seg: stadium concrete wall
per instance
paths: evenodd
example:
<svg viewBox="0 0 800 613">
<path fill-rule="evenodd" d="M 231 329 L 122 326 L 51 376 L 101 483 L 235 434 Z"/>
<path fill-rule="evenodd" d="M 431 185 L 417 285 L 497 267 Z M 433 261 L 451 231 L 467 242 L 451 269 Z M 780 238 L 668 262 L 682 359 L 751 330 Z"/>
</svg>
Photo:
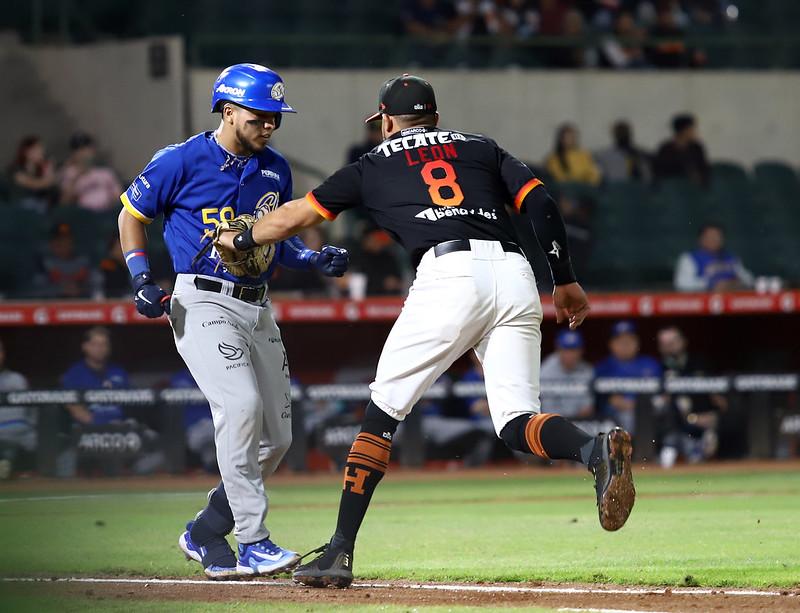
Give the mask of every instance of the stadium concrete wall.
<svg viewBox="0 0 800 613">
<path fill-rule="evenodd" d="M 9 46 L 4 52 L 18 64 L 22 61 L 33 70 L 16 78 L 25 81 L 12 88 L 19 104 L 11 117 L 28 133 L 40 133 L 53 151 L 62 156 L 65 152 L 65 140 L 73 130 L 82 130 L 95 135 L 100 150 L 110 156 L 110 161 L 124 182 L 136 175 L 157 148 L 169 143 L 181 141 L 187 131 L 185 100 L 185 64 L 182 38 L 171 37 L 76 46 Z M 60 124 L 51 130 L 46 125 L 47 119 L 36 113 L 26 117 L 25 104 L 32 95 L 50 100 L 50 107 L 58 110 Z M 166 73 L 160 77 L 151 76 L 150 55 L 152 43 L 163 43 L 166 48 Z M 27 96 L 20 90 L 27 90 Z"/>
<path fill-rule="evenodd" d="M 764 158 L 778 158 L 800 166 L 800 114 L 797 110 L 800 97 L 800 73 L 779 71 L 761 72 L 579 72 L 419 70 L 435 86 L 443 125 L 490 135 L 516 156 L 531 162 L 540 162 L 551 148 L 556 125 L 569 120 L 580 126 L 583 144 L 593 150 L 608 145 L 610 123 L 619 118 L 631 119 L 639 145 L 652 150 L 670 134 L 669 119 L 676 112 L 689 111 L 698 116 L 700 131 L 712 159 L 737 161 L 747 165 Z M 341 165 L 347 146 L 363 137 L 362 119 L 376 108 L 379 84 L 397 72 L 388 70 L 281 70 L 286 83 L 287 101 L 298 110 L 298 116 L 286 118 L 274 144 L 287 154 L 329 172 Z M 192 132 L 216 127 L 218 119 L 209 113 L 210 90 L 218 69 L 193 69 L 189 71 L 189 96 Z"/>
</svg>

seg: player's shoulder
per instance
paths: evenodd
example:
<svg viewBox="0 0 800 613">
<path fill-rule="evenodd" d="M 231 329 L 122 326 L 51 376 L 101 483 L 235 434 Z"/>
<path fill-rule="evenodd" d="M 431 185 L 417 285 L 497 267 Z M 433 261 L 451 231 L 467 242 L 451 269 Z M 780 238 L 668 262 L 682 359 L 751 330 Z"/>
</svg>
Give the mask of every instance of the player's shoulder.
<svg viewBox="0 0 800 613">
<path fill-rule="evenodd" d="M 158 161 L 162 165 L 167 164 L 177 166 L 182 165 L 185 157 L 195 155 L 200 147 L 205 146 L 205 134 L 201 133 L 193 136 L 182 142 L 170 144 L 162 148 L 155 153 L 152 158 L 153 162 Z"/>
<path fill-rule="evenodd" d="M 74 381 L 78 379 L 83 377 L 87 372 L 88 368 L 83 360 L 79 360 L 71 365 L 67 369 L 62 376 L 62 380 L 65 381 L 71 380 Z"/>
<path fill-rule="evenodd" d="M 448 132 L 454 140 L 459 140 L 461 141 L 494 147 L 498 146 L 495 140 L 488 136 L 480 133 L 474 133 L 446 127 L 442 127 L 438 129 L 444 132 Z"/>
</svg>

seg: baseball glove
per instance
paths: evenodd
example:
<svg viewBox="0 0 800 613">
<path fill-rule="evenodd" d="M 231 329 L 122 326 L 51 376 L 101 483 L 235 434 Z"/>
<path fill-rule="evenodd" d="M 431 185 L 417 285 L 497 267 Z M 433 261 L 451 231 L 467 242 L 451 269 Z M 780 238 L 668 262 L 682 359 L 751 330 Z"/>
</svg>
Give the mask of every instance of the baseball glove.
<svg viewBox="0 0 800 613">
<path fill-rule="evenodd" d="M 231 220 L 223 220 L 212 230 L 207 230 L 203 238 L 211 238 L 211 242 L 216 249 L 219 256 L 218 266 L 223 265 L 228 272 L 235 276 L 258 277 L 267 270 L 275 254 L 275 245 L 260 245 L 253 249 L 248 251 L 228 250 L 219 243 L 219 236 L 224 232 L 231 231 L 237 234 L 247 230 L 255 224 L 257 218 L 248 214 L 242 214 Z"/>
</svg>

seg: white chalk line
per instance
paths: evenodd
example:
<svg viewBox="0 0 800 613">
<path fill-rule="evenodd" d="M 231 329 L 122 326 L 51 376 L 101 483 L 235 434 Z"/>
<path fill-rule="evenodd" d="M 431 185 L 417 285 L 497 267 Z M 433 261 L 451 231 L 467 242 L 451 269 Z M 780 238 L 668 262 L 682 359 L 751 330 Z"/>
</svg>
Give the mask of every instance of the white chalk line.
<svg viewBox="0 0 800 613">
<path fill-rule="evenodd" d="M 190 497 L 204 496 L 208 493 L 199 491 L 192 492 L 122 492 L 95 494 L 60 495 L 42 496 L 20 497 L 12 497 L 0 498 L 0 503 L 53 501 L 62 501 L 92 499 L 98 499 L 124 497 L 163 497 L 167 498 L 176 497 Z"/>
<path fill-rule="evenodd" d="M 573 608 L 564 607 L 556 609 L 557 611 L 564 612 L 609 613 L 668 613 L 670 612 L 648 611 L 621 609 L 593 608 Z"/>
<path fill-rule="evenodd" d="M 636 588 L 632 587 L 622 588 L 558 587 L 536 587 L 453 584 L 377 583 L 355 582 L 352 587 L 363 589 L 388 589 L 397 588 L 415 590 L 426 590 L 460 592 L 585 595 L 721 595 L 739 597 L 777 597 L 787 595 L 779 591 L 717 588 Z M 277 580 L 222 580 L 216 581 L 193 579 L 98 578 L 84 577 L 44 578 L 30 577 L 0 577 L 0 581 L 5 582 L 73 583 L 159 585 L 204 585 L 208 586 L 221 585 L 252 586 L 298 586 L 294 582 Z"/>
</svg>

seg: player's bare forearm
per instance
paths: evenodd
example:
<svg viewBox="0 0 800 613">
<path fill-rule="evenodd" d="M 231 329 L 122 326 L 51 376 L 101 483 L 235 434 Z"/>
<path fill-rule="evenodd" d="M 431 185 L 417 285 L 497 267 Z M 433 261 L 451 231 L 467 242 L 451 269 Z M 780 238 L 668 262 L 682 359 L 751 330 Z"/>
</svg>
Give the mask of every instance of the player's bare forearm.
<svg viewBox="0 0 800 613">
<path fill-rule="evenodd" d="M 321 223 L 324 219 L 305 197 L 287 202 L 258 220 L 251 228 L 237 235 L 234 231 L 222 231 L 215 240 L 215 244 L 225 249 L 246 251 L 260 245 L 276 243 L 294 236 L 301 230 Z"/>
<path fill-rule="evenodd" d="M 294 236 L 301 230 L 321 223 L 324 219 L 305 197 L 285 203 L 274 211 L 261 218 L 253 227 L 253 239 L 258 245 L 274 243 Z"/>
<path fill-rule="evenodd" d="M 123 254 L 135 250 L 145 250 L 147 243 L 147 238 L 145 225 L 140 221 L 134 217 L 123 208 L 118 216 L 118 225 L 121 245 Z"/>
</svg>

